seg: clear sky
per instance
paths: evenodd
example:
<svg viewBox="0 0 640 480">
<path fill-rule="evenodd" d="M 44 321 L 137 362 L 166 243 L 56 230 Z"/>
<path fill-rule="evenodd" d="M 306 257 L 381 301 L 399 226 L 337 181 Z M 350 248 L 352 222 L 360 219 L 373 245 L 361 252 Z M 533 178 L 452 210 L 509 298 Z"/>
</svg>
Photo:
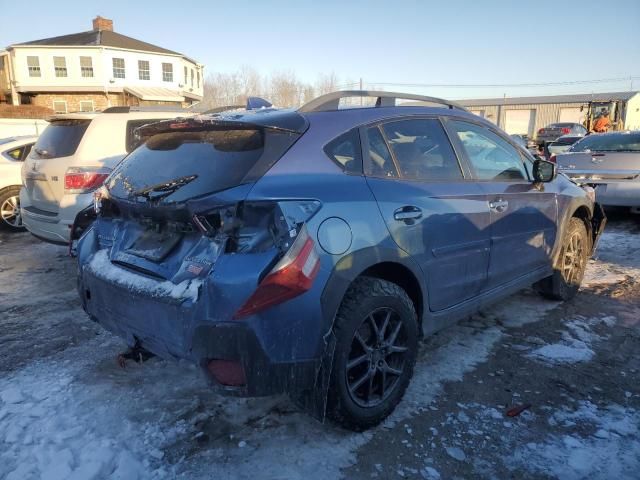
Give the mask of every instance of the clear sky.
<svg viewBox="0 0 640 480">
<path fill-rule="evenodd" d="M 274 71 L 293 71 L 304 81 L 314 82 L 319 74 L 335 73 L 342 82 L 363 80 L 367 88 L 386 83 L 409 84 L 521 84 L 626 78 L 612 82 L 533 87 L 412 87 L 404 85 L 383 85 L 386 90 L 415 91 L 454 98 L 628 90 L 633 80 L 635 90 L 640 90 L 640 0 L 565 1 L 561 0 L 446 0 L 430 1 L 408 0 L 367 1 L 303 0 L 212 0 L 208 1 L 88 0 L 0 0 L 0 46 L 91 29 L 91 19 L 97 15 L 113 19 L 115 31 L 186 54 L 205 64 L 208 72 L 232 72 L 242 65 L 250 65 L 264 75 Z"/>
</svg>

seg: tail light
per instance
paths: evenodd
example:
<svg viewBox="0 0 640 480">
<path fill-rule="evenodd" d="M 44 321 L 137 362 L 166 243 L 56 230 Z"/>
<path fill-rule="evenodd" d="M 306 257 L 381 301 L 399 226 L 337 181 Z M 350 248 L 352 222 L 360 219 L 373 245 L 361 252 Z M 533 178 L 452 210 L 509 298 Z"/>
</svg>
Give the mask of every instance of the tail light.
<svg viewBox="0 0 640 480">
<path fill-rule="evenodd" d="M 561 129 L 562 134 L 565 135 L 570 133 L 572 129 L 565 127 Z"/>
<path fill-rule="evenodd" d="M 542 128 L 538 130 L 538 134 L 544 134 L 545 130 L 546 129 Z"/>
<path fill-rule="evenodd" d="M 108 176 L 111 170 L 107 168 L 95 167 L 71 167 L 66 170 L 64 181 L 65 193 L 85 193 L 90 192 L 100 187 Z"/>
<path fill-rule="evenodd" d="M 313 240 L 308 234 L 306 226 L 303 226 L 292 246 L 261 282 L 255 291 L 233 317 L 237 319 L 248 316 L 272 306 L 283 302 L 302 294 L 310 289 L 319 270 L 320 262 Z"/>
<path fill-rule="evenodd" d="M 246 384 L 246 377 L 244 369 L 241 363 L 237 361 L 223 360 L 218 360 L 214 359 L 209 361 L 207 364 L 207 369 L 211 375 L 215 378 L 218 383 L 227 386 L 242 386 Z"/>
<path fill-rule="evenodd" d="M 549 159 L 550 162 L 557 163 L 556 154 L 552 154 Z"/>
</svg>

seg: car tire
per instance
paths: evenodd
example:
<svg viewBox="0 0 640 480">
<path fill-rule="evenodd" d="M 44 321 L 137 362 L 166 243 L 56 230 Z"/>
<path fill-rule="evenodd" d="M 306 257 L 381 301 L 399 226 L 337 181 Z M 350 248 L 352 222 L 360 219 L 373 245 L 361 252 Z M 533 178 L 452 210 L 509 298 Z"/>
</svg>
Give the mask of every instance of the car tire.
<svg viewBox="0 0 640 480">
<path fill-rule="evenodd" d="M 357 432 L 377 425 L 391 413 L 402 398 L 411 379 L 416 358 L 418 341 L 418 327 L 416 311 L 412 301 L 404 290 L 394 283 L 376 278 L 363 276 L 355 280 L 345 295 L 337 314 L 334 329 L 336 340 L 327 404 L 327 416 L 343 427 Z"/>
<path fill-rule="evenodd" d="M 16 186 L 11 186 L 0 191 L 0 229 L 7 231 L 24 231 L 25 229 L 20 213 L 19 200 L 20 187 Z"/>
<path fill-rule="evenodd" d="M 584 222 L 580 218 L 571 218 L 564 236 L 560 253 L 552 275 L 540 281 L 533 286 L 543 296 L 550 299 L 566 301 L 571 299 L 577 294 L 584 275 L 591 245 Z"/>
</svg>

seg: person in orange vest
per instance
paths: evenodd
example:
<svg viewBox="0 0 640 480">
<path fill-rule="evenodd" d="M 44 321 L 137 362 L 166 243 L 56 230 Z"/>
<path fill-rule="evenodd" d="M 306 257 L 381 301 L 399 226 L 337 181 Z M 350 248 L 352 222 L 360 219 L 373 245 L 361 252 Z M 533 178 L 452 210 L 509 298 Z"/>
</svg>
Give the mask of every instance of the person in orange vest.
<svg viewBox="0 0 640 480">
<path fill-rule="evenodd" d="M 605 111 L 599 116 L 595 122 L 593 127 L 593 131 L 597 133 L 603 133 L 608 131 L 611 127 L 611 122 L 609 118 L 609 113 Z"/>
</svg>

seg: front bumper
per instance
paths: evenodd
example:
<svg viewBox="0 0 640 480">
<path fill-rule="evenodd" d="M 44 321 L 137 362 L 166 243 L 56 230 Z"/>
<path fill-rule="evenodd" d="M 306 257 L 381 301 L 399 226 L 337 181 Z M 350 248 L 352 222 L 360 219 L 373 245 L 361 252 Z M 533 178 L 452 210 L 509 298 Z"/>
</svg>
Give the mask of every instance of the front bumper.
<svg viewBox="0 0 640 480">
<path fill-rule="evenodd" d="M 211 320 L 207 315 L 206 302 L 146 296 L 114 284 L 85 269 L 79 276 L 78 287 L 84 309 L 92 319 L 113 333 L 125 339 L 130 346 L 138 345 L 161 357 L 170 359 L 183 358 L 198 364 L 207 372 L 207 362 L 214 359 L 238 362 L 243 368 L 246 381 L 242 386 L 224 386 L 208 375 L 217 390 L 229 395 L 242 396 L 260 396 L 291 392 L 298 392 L 311 389 L 315 382 L 320 363 L 319 359 L 299 359 L 288 361 L 273 358 L 264 345 L 261 332 L 264 328 L 259 319 L 247 320 Z"/>
<path fill-rule="evenodd" d="M 599 203 L 606 206 L 639 207 L 640 205 L 640 182 L 618 182 L 598 185 L 596 189 L 596 198 Z"/>
</svg>

